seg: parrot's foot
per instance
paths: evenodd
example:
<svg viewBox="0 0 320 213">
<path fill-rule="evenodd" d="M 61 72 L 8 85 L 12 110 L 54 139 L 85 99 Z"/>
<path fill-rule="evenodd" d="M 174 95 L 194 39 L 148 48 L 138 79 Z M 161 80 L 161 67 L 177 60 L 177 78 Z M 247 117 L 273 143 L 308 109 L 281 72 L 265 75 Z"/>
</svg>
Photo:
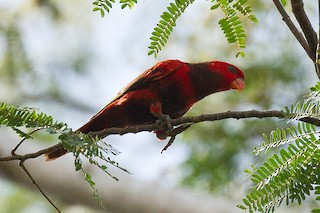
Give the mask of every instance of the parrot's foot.
<svg viewBox="0 0 320 213">
<path fill-rule="evenodd" d="M 166 115 L 162 114 L 162 115 L 157 118 L 159 118 L 156 122 L 157 125 L 163 129 L 161 130 L 155 131 L 156 134 L 158 139 L 162 140 L 166 139 L 168 136 L 168 132 L 172 130 L 173 129 L 173 125 L 171 124 L 172 120 L 169 115 Z"/>
<path fill-rule="evenodd" d="M 156 120 L 156 124 L 161 130 L 154 131 L 159 139 L 162 140 L 166 139 L 168 135 L 167 132 L 171 131 L 173 129 L 172 120 L 170 116 L 162 112 L 162 103 L 159 101 L 155 100 L 150 106 L 150 111 L 154 116 L 158 118 L 158 120 Z"/>
<path fill-rule="evenodd" d="M 163 114 L 158 117 L 159 118 L 156 122 L 156 124 L 162 127 L 166 130 L 172 130 L 173 128 L 172 123 L 171 125 L 172 121 L 172 120 L 170 116 L 168 115 Z"/>
</svg>

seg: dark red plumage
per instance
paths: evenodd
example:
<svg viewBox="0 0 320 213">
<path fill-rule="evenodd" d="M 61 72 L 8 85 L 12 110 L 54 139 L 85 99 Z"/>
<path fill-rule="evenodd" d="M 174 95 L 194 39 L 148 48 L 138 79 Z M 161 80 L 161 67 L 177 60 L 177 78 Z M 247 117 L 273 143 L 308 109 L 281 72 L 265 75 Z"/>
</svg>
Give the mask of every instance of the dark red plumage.
<svg viewBox="0 0 320 213">
<path fill-rule="evenodd" d="M 240 90 L 244 89 L 244 75 L 238 68 L 225 62 L 215 61 L 195 64 L 182 62 L 178 60 L 167 60 L 158 63 L 151 68 L 145 71 L 129 84 L 106 106 L 101 110 L 87 123 L 78 129 L 79 132 L 87 133 L 101 130 L 112 127 L 124 127 L 132 125 L 147 124 L 153 123 L 162 116 L 168 115 L 172 118 L 176 118 L 180 117 L 187 112 L 194 103 L 213 93 L 231 89 Z M 46 154 L 47 160 L 55 159 L 66 153 L 62 146 L 56 150 Z"/>
</svg>

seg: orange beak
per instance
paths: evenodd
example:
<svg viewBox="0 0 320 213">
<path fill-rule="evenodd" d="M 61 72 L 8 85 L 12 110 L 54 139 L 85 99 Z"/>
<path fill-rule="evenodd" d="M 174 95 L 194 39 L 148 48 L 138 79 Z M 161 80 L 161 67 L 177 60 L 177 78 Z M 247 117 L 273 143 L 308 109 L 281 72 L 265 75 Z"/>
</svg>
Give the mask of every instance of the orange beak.
<svg viewBox="0 0 320 213">
<path fill-rule="evenodd" d="M 245 86 L 244 79 L 240 78 L 238 78 L 233 81 L 232 82 L 230 86 L 230 88 L 236 90 L 236 91 L 240 91 L 245 88 Z"/>
</svg>

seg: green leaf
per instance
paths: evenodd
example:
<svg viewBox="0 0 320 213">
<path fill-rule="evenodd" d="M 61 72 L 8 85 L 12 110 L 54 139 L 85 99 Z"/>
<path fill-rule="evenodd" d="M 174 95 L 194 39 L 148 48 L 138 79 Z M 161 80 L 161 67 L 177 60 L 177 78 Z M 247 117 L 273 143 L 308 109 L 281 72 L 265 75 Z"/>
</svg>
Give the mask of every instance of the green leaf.
<svg viewBox="0 0 320 213">
<path fill-rule="evenodd" d="M 210 10 L 214 10 L 218 8 L 219 8 L 220 5 L 219 4 L 215 4 L 211 6 Z"/>
<path fill-rule="evenodd" d="M 248 174 L 251 174 L 252 173 L 250 169 L 245 169 L 244 172 Z"/>
<path fill-rule="evenodd" d="M 108 6 L 106 4 L 102 4 L 102 8 L 103 7 L 105 11 L 109 12 L 110 11 Z"/>
<path fill-rule="evenodd" d="M 105 13 L 103 9 L 100 9 L 100 13 L 101 17 L 104 17 L 105 15 Z"/>
<path fill-rule="evenodd" d="M 246 199 L 243 199 L 243 201 L 245 205 L 250 207 L 251 206 L 250 202 Z"/>
<path fill-rule="evenodd" d="M 241 208 L 248 206 L 245 210 L 250 211 L 257 210 L 261 212 L 272 212 L 285 200 L 287 205 L 294 202 L 301 204 L 307 197 L 311 195 L 313 190 L 316 195 L 320 194 L 319 178 L 320 168 L 320 142 L 319 138 L 320 130 L 315 126 L 298 120 L 298 124 L 285 129 L 278 128 L 271 132 L 269 138 L 265 133 L 263 136 L 264 140 L 261 144 L 254 148 L 254 153 L 259 153 L 264 150 L 268 150 L 275 149 L 280 146 L 286 144 L 286 147 L 280 149 L 279 154 L 275 154 L 267 159 L 260 167 L 252 167 L 252 170 L 245 172 L 251 176 L 254 187 L 246 196 L 246 203 L 237 206 Z M 295 105 L 290 107 L 285 107 L 288 114 L 288 119 L 292 119 L 292 114 L 297 113 L 305 116 L 306 114 L 316 116 L 320 115 L 318 108 L 318 104 L 320 101 L 319 93 L 320 87 L 310 89 L 310 93 L 303 102 L 299 102 Z M 315 200 L 320 200 L 320 196 L 316 196 Z M 314 209 L 313 212 L 319 212 L 319 209 Z"/>
<path fill-rule="evenodd" d="M 107 1 L 104 1 L 107 7 L 112 8 L 112 3 L 110 1 L 106 0 Z M 108 12 L 109 12 L 109 11 L 108 10 Z"/>
<path fill-rule="evenodd" d="M 225 36 L 229 44 L 230 43 L 236 43 L 239 49 L 236 55 L 236 57 L 240 56 L 244 58 L 245 54 L 243 50 L 246 46 L 246 36 L 242 22 L 240 19 L 238 14 L 240 13 L 248 18 L 252 22 L 256 22 L 258 21 L 256 17 L 252 12 L 252 6 L 245 4 L 248 2 L 245 0 L 228 1 L 226 0 L 217 0 L 215 4 L 210 8 L 213 10 L 219 8 L 222 10 L 225 15 L 226 16 L 219 21 L 219 25 Z"/>
<path fill-rule="evenodd" d="M 167 8 L 167 11 L 163 12 L 161 16 L 160 15 L 161 19 L 157 25 L 152 33 L 153 36 L 150 37 L 151 42 L 150 42 L 148 55 L 153 55 L 156 57 L 158 52 L 165 46 L 170 35 L 173 29 L 176 25 L 176 21 L 181 15 L 189 5 L 190 5 L 195 1 L 193 0 L 176 0 L 174 4 L 171 2 Z M 153 43 L 157 41 L 157 44 Z"/>
<path fill-rule="evenodd" d="M 168 18 L 169 18 L 169 20 L 173 18 L 173 17 L 170 13 L 166 12 L 164 12 L 163 15 Z"/>
<path fill-rule="evenodd" d="M 153 36 L 151 36 L 150 39 L 154 41 L 159 41 L 160 40 L 159 37 Z"/>
<path fill-rule="evenodd" d="M 236 55 L 236 57 L 241 56 L 243 59 L 245 56 L 245 52 L 241 51 L 239 51 Z"/>
</svg>

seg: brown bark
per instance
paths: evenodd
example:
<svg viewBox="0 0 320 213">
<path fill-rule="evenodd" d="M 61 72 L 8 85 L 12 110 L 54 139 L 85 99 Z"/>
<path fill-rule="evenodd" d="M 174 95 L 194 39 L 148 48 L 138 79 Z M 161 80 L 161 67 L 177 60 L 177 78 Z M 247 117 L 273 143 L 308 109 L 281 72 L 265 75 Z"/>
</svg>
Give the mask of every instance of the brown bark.
<svg viewBox="0 0 320 213">
<path fill-rule="evenodd" d="M 107 212 L 134 213 L 132 212 L 147 213 L 153 212 L 162 213 L 177 213 L 181 212 L 186 213 L 213 213 L 217 212 L 222 213 L 226 213 L 239 212 L 235 202 L 228 201 L 222 198 L 198 194 L 186 189 L 172 189 L 160 184 L 150 183 L 137 180 L 132 175 L 122 172 L 117 169 L 110 170 L 110 172 L 119 178 L 119 182 L 114 180 L 102 172 L 97 170 L 91 166 L 84 168 L 90 173 L 97 184 L 96 186 L 101 197 L 106 207 Z M 58 199 L 68 204 L 80 204 L 105 211 L 99 205 L 93 197 L 89 186 L 85 181 L 81 173 L 74 171 L 73 158 L 69 155 L 55 161 L 47 162 L 41 157 L 34 159 L 26 160 L 25 165 L 37 183 L 52 200 Z M 9 162 L 0 162 L 0 176 L 4 177 L 13 182 L 27 186 L 32 189 L 36 190 L 27 176 L 19 166 L 17 161 L 11 161 Z M 7 140 L 0 140 L 0 156 L 8 155 L 14 144 Z M 28 147 L 24 146 L 17 152 L 32 152 L 32 143 L 28 143 Z M 5 138 L 1 132 L 2 138 Z M 39 150 L 39 147 L 33 146 Z M 62 207 L 61 211 L 64 212 Z"/>
</svg>

